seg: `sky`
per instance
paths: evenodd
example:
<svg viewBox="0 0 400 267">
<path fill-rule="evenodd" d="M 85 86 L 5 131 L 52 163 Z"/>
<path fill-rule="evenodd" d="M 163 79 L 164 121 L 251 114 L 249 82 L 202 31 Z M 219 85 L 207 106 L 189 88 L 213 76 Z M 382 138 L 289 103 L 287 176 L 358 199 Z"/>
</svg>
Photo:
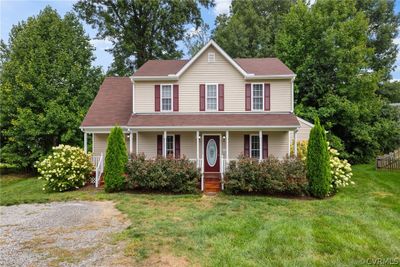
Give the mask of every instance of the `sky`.
<svg viewBox="0 0 400 267">
<path fill-rule="evenodd" d="M 38 14 L 44 7 L 48 5 L 57 10 L 60 15 L 64 15 L 71 10 L 75 0 L 54 0 L 50 1 L 46 0 L 0 0 L 0 31 L 1 39 L 6 41 L 12 26 L 20 21 L 25 20 L 29 17 Z M 111 42 L 107 40 L 101 40 L 95 39 L 96 33 L 96 29 L 92 29 L 90 26 L 83 22 L 82 23 L 85 30 L 91 39 L 91 43 L 95 48 L 95 52 L 96 60 L 94 61 L 94 65 L 103 67 L 104 72 L 112 62 L 112 55 L 104 50 L 111 48 Z M 217 14 L 228 13 L 231 0 L 215 0 L 216 4 L 214 8 L 208 10 L 204 8 L 201 9 L 203 19 L 208 25 L 209 23 L 211 29 L 214 28 L 214 22 Z M 396 62 L 397 69 L 392 74 L 394 80 L 400 80 L 400 54 L 399 52 Z M 400 0 L 396 0 L 396 4 L 395 9 L 398 14 L 400 11 Z M 395 40 L 396 44 L 400 45 L 400 35 Z M 180 49 L 184 50 L 183 44 L 178 44 Z"/>
</svg>

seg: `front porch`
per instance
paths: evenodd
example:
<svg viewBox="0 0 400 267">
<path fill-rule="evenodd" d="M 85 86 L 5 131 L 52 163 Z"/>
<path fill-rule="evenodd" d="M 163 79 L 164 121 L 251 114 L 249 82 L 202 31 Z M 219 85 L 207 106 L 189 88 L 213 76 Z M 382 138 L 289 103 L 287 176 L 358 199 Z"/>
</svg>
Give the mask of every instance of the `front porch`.
<svg viewBox="0 0 400 267">
<path fill-rule="evenodd" d="M 170 156 L 177 158 L 185 157 L 194 162 L 201 171 L 202 176 L 201 181 L 201 190 L 207 192 L 215 192 L 223 190 L 223 184 L 225 171 L 230 161 L 236 160 L 242 154 L 256 158 L 261 161 L 271 155 L 279 158 L 283 158 L 290 154 L 290 131 L 286 129 L 248 129 L 247 131 L 226 129 L 226 130 L 205 129 L 193 130 L 172 129 L 161 131 L 157 129 L 150 129 L 142 130 L 130 128 L 124 128 L 125 140 L 128 153 L 133 154 L 145 154 L 150 159 L 159 156 L 165 157 Z M 104 132 L 92 132 L 92 148 L 93 158 L 96 168 L 96 184 L 97 186 L 104 167 L 104 160 L 107 144 L 108 133 Z M 87 136 L 88 132 L 85 132 L 85 148 L 87 152 Z M 295 145 L 294 150 L 297 150 Z"/>
</svg>

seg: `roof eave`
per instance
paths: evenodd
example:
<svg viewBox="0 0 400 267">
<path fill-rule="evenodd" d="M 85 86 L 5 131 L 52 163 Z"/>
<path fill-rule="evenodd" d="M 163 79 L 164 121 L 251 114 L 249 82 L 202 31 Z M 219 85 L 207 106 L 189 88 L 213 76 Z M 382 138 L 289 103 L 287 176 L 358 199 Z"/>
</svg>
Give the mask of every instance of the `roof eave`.
<svg viewBox="0 0 400 267">
<path fill-rule="evenodd" d="M 179 77 L 176 75 L 168 75 L 166 76 L 131 76 L 131 80 L 134 81 L 144 81 L 161 80 L 178 80 Z"/>
<path fill-rule="evenodd" d="M 297 76 L 294 74 L 285 74 L 283 75 L 249 75 L 245 76 L 245 80 L 252 80 L 269 79 L 293 79 Z"/>
</svg>

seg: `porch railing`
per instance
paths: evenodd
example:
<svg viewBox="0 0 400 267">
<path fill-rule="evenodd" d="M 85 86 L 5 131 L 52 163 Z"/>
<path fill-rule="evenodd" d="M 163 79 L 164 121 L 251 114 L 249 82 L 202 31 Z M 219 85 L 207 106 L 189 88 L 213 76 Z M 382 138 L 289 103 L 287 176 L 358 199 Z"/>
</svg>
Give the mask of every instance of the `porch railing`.
<svg viewBox="0 0 400 267">
<path fill-rule="evenodd" d="M 95 184 L 95 187 L 98 187 L 100 183 L 101 175 L 103 174 L 104 170 L 104 157 L 102 152 L 100 156 L 92 156 L 91 160 L 95 168 L 95 178 L 93 182 L 91 182 Z"/>
</svg>

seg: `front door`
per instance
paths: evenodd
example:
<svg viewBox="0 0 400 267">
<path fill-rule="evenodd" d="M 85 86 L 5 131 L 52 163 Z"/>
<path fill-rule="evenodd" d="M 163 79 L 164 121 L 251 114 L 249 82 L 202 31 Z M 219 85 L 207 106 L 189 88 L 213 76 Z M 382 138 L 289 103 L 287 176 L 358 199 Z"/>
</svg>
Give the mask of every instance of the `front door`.
<svg viewBox="0 0 400 267">
<path fill-rule="evenodd" d="M 217 136 L 206 135 L 205 137 L 204 135 L 204 153 L 203 157 L 204 163 L 204 171 L 207 172 L 220 172 L 220 154 L 219 149 L 220 145 L 220 138 L 221 137 Z"/>
</svg>

